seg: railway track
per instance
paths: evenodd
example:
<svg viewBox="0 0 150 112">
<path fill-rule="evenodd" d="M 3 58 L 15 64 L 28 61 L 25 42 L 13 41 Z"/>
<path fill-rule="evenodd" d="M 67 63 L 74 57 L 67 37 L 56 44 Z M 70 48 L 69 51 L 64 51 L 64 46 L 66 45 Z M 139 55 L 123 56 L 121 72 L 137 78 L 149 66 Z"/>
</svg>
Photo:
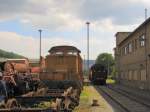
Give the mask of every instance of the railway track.
<svg viewBox="0 0 150 112">
<path fill-rule="evenodd" d="M 116 90 L 110 87 L 104 87 L 106 86 L 100 87 L 102 86 L 96 86 L 97 89 L 103 93 L 112 100 L 114 101 L 112 102 L 114 102 L 126 112 L 149 112 L 150 110 L 150 106 L 146 105 L 145 104 L 140 102 L 137 100 L 136 100 L 132 97 L 126 94 Z"/>
<path fill-rule="evenodd" d="M 133 100 L 149 108 L 150 108 L 150 101 L 142 99 L 140 96 L 136 96 L 132 94 L 129 93 L 131 92 L 128 92 L 125 90 L 118 88 L 116 88 L 112 86 L 108 86 L 108 88 L 118 92 L 119 93 L 131 99 L 132 100 Z"/>
</svg>

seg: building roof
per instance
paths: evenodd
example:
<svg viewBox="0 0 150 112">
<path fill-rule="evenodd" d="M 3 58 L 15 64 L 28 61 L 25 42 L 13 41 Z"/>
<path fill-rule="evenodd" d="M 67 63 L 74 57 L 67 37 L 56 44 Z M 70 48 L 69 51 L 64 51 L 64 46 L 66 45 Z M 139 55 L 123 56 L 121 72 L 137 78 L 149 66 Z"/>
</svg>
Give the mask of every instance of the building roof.
<svg viewBox="0 0 150 112">
<path fill-rule="evenodd" d="M 150 22 L 150 17 L 146 20 L 140 25 L 132 32 L 119 44 L 121 44 L 126 40 L 131 37 L 134 33 L 142 27 Z"/>
<path fill-rule="evenodd" d="M 122 34 L 127 34 L 128 35 L 132 33 L 133 32 L 118 32 L 114 35 L 116 36 L 121 33 Z"/>
<path fill-rule="evenodd" d="M 80 52 L 78 53 L 82 52 L 81 51 L 75 47 L 74 46 L 70 46 L 65 45 L 61 46 L 56 46 L 52 47 L 49 51 L 50 53 L 57 52 L 70 51 Z"/>
<path fill-rule="evenodd" d="M 116 45 L 118 45 L 128 37 L 129 34 L 130 36 L 131 32 L 118 32 L 115 34 L 116 38 Z"/>
</svg>

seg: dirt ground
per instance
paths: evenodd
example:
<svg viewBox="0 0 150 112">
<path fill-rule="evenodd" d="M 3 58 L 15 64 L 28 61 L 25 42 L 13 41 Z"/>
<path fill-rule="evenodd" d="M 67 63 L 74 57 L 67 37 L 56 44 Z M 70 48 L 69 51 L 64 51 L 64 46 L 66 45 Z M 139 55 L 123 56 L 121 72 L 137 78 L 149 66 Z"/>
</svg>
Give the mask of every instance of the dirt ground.
<svg viewBox="0 0 150 112">
<path fill-rule="evenodd" d="M 79 106 L 75 108 L 74 112 L 114 112 L 111 106 L 111 104 L 110 106 L 108 102 L 107 104 L 107 102 L 96 90 L 93 86 L 84 86 L 84 88 L 81 94 L 80 98 L 80 102 Z M 99 106 L 92 106 L 93 99 L 97 99 L 98 101 Z"/>
</svg>

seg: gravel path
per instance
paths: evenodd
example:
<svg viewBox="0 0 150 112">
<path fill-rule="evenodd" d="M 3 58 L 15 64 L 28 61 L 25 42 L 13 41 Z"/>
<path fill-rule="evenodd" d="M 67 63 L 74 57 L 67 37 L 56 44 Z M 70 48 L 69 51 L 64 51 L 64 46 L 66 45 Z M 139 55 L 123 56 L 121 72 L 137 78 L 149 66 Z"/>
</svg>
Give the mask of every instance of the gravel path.
<svg viewBox="0 0 150 112">
<path fill-rule="evenodd" d="M 85 86 L 84 89 L 81 94 L 80 99 L 80 103 L 78 107 L 73 111 L 76 112 L 114 112 L 111 106 L 111 104 L 110 106 L 108 102 L 107 104 L 107 101 L 103 98 L 104 97 L 100 95 L 93 86 Z M 98 101 L 99 106 L 91 106 L 92 104 L 93 99 L 97 99 Z"/>
</svg>

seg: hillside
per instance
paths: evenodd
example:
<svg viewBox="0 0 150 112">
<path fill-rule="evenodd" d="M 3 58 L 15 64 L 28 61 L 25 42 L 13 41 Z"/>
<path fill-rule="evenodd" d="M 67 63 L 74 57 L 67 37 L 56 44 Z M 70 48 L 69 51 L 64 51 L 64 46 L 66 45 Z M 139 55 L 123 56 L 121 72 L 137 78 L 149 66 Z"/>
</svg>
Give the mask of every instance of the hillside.
<svg viewBox="0 0 150 112">
<path fill-rule="evenodd" d="M 19 58 L 25 58 L 25 57 L 12 52 L 8 52 L 0 49 L 0 58 L 14 58 L 12 59 Z"/>
</svg>

